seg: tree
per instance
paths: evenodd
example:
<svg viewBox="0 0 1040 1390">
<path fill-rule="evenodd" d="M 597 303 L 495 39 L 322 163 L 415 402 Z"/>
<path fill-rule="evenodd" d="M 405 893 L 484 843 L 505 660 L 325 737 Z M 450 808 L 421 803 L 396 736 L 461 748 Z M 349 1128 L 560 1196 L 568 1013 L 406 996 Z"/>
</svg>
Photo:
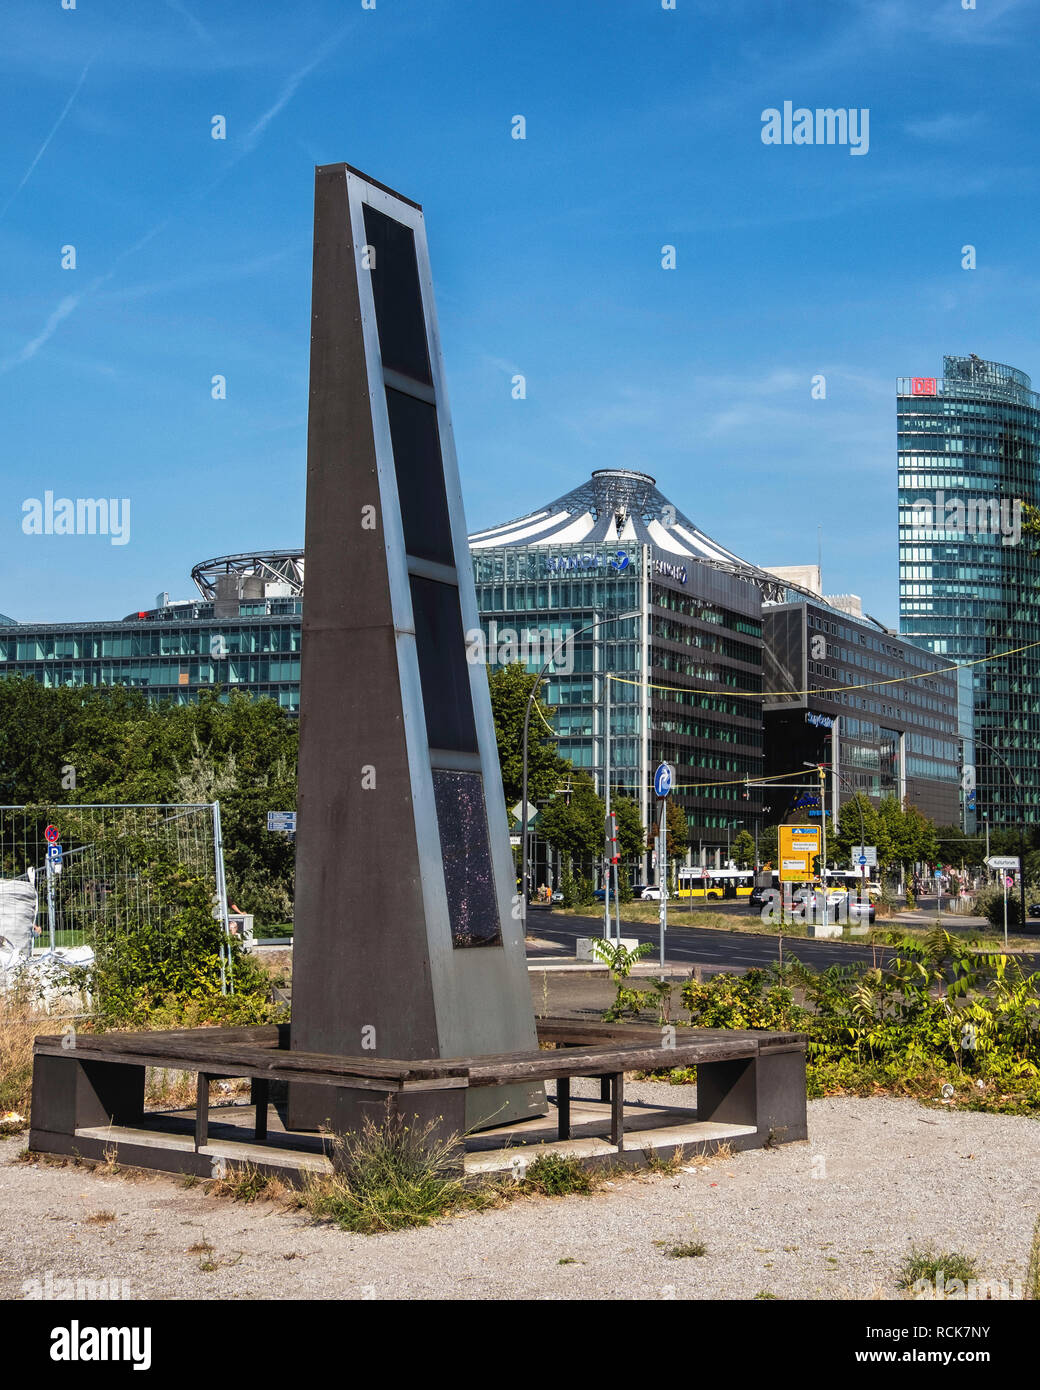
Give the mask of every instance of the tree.
<svg viewBox="0 0 1040 1390">
<path fill-rule="evenodd" d="M 778 826 L 774 825 L 762 828 L 759 835 L 759 861 L 761 865 L 775 867 L 777 863 L 778 849 Z"/>
<path fill-rule="evenodd" d="M 591 775 L 579 769 L 571 769 L 568 774 L 571 787 L 569 802 L 561 795 L 554 796 L 540 812 L 537 831 L 552 847 L 569 860 L 590 867 L 604 858 L 606 803 L 596 794 Z"/>
<path fill-rule="evenodd" d="M 678 858 L 684 856 L 690 842 L 690 832 L 686 814 L 678 802 L 670 796 L 666 801 L 667 846 L 669 858 Z"/>
<path fill-rule="evenodd" d="M 488 668 L 489 691 L 506 803 L 510 808 L 520 802 L 523 786 L 523 728 L 528 699 L 537 679 L 521 662 Z M 571 770 L 571 764 L 559 755 L 554 745 L 550 717 L 553 711 L 537 696 L 532 706 L 528 730 L 528 800 L 533 804 L 552 797 Z"/>
<path fill-rule="evenodd" d="M 753 866 L 755 854 L 755 841 L 751 834 L 745 829 L 741 829 L 732 844 L 732 857 L 736 866 L 741 869 L 747 869 Z"/>
<path fill-rule="evenodd" d="M 289 840 L 266 832 L 267 810 L 296 808 L 297 721 L 271 699 L 215 689 L 202 691 L 197 704 L 148 704 L 142 692 L 121 687 L 47 689 L 26 678 L 0 680 L 0 793 L 9 803 L 158 803 L 220 800 L 229 896 L 265 923 L 284 921 L 292 912 L 295 849 Z M 74 785 L 64 770 L 72 769 Z"/>
</svg>

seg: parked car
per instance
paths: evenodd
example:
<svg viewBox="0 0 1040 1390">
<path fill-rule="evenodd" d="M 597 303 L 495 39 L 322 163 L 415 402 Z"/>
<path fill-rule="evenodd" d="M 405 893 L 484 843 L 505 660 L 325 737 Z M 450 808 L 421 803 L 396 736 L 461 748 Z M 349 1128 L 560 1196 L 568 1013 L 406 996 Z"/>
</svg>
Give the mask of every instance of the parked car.
<svg viewBox="0 0 1040 1390">
<path fill-rule="evenodd" d="M 660 886 L 650 886 L 643 888 L 640 897 L 643 900 L 660 900 L 662 893 Z M 667 890 L 664 897 L 668 898 Z"/>
<path fill-rule="evenodd" d="M 553 904 L 561 904 L 564 899 L 564 895 L 561 889 L 555 889 L 550 897 Z"/>
<path fill-rule="evenodd" d="M 642 898 L 643 893 L 646 891 L 647 885 L 640 883 L 636 883 L 632 885 L 632 890 L 633 898 L 637 900 Z"/>
<path fill-rule="evenodd" d="M 601 887 L 595 890 L 593 895 L 596 902 L 603 903 L 606 897 L 606 889 Z"/>
<path fill-rule="evenodd" d="M 768 895 L 778 890 L 772 887 L 753 887 L 748 900 L 749 912 L 758 913 L 766 906 L 769 901 Z"/>
</svg>

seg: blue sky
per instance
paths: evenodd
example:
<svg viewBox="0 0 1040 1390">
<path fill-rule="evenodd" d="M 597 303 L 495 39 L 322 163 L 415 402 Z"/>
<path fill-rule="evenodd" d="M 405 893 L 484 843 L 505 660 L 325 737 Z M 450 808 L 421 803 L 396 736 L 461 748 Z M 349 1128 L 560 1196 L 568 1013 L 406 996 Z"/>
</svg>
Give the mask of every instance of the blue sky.
<svg viewBox="0 0 1040 1390">
<path fill-rule="evenodd" d="M 678 0 L 670 11 L 657 0 L 375 0 L 302 0 L 291 7 L 193 1 L 5 0 L 1 21 L 0 390 L 4 423 L 0 502 L 0 611 L 22 620 L 109 619 L 152 604 L 158 591 L 189 597 L 191 563 L 218 554 L 303 542 L 313 165 L 346 160 L 424 204 L 469 529 L 524 513 L 578 484 L 595 467 L 643 468 L 705 530 L 758 564 L 815 562 L 821 522 L 825 590 L 860 593 L 869 612 L 897 621 L 894 377 L 940 374 L 942 352 L 975 352 L 1040 376 L 1035 73 L 1036 8 L 1026 0 L 916 1 Z M 762 111 L 788 101 L 805 107 L 869 108 L 870 149 L 762 144 Z M 131 539 L 23 534 L 23 501 L 55 496 L 130 498 Z M 212 375 L 227 377 L 227 400 L 211 399 Z M 512 374 L 526 376 L 527 399 L 512 399 Z M 226 117 L 227 140 L 211 139 L 212 116 Z M 976 246 L 977 269 L 961 268 L 962 245 Z M 661 269 L 663 245 L 676 246 L 676 270 Z M 810 398 L 816 373 L 826 376 L 826 400 Z M 526 140 L 510 138 L 515 114 L 526 117 Z M 65 245 L 76 247 L 76 269 L 60 268 Z"/>
</svg>

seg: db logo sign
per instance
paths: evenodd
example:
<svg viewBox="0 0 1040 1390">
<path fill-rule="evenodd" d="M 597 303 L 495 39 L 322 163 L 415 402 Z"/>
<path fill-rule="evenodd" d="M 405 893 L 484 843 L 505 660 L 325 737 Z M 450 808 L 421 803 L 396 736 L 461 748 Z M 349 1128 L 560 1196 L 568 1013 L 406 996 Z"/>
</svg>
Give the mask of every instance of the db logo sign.
<svg viewBox="0 0 1040 1390">
<path fill-rule="evenodd" d="M 921 395 L 936 395 L 937 391 L 937 379 L 933 378 L 911 378 L 911 393 L 916 396 Z"/>
</svg>

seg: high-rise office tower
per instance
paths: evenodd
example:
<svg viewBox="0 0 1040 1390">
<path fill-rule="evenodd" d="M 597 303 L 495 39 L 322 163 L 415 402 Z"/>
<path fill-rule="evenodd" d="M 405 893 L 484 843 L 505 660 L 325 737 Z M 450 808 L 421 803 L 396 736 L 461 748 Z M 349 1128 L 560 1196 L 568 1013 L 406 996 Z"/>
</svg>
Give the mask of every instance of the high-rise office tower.
<svg viewBox="0 0 1040 1390">
<path fill-rule="evenodd" d="M 900 600 L 901 632 L 953 663 L 976 663 L 961 673 L 965 686 L 970 679 L 974 717 L 974 740 L 965 736 L 964 763 L 976 769 L 977 787 L 972 793 L 970 770 L 965 786 L 965 810 L 1003 826 L 1040 820 L 1040 645 L 1040 608 L 1040 540 L 1022 533 L 1027 507 L 1040 501 L 1040 400 L 1023 371 L 972 356 L 944 356 L 942 378 L 904 377 L 897 382 Z"/>
</svg>

